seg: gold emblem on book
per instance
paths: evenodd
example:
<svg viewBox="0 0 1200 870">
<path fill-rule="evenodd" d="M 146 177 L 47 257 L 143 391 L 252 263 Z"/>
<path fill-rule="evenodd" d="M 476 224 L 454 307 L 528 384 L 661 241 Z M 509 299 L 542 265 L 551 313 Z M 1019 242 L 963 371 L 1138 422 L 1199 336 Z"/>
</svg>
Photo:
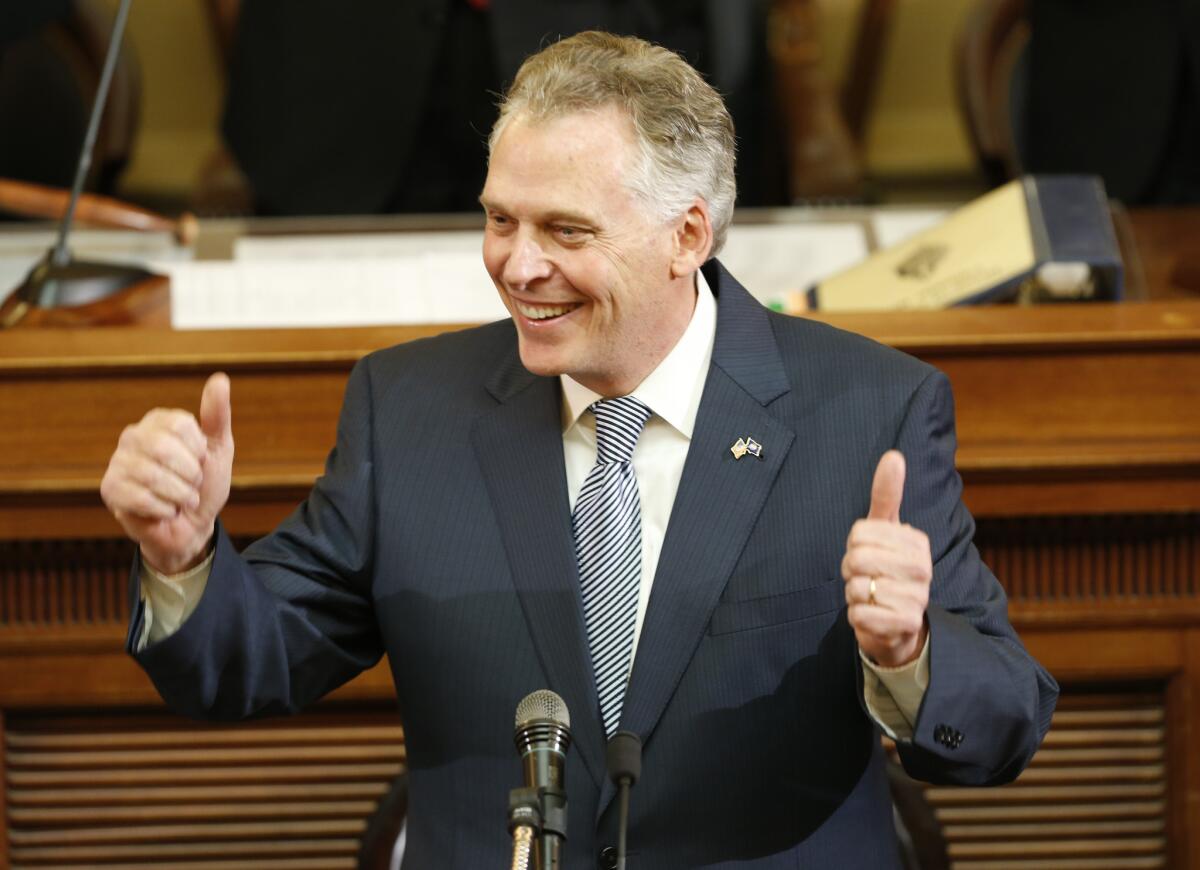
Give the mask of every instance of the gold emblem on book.
<svg viewBox="0 0 1200 870">
<path fill-rule="evenodd" d="M 949 246 L 942 244 L 927 244 L 920 246 L 911 254 L 896 266 L 896 272 L 900 277 L 917 280 L 924 280 L 930 277 L 949 251 Z"/>
</svg>

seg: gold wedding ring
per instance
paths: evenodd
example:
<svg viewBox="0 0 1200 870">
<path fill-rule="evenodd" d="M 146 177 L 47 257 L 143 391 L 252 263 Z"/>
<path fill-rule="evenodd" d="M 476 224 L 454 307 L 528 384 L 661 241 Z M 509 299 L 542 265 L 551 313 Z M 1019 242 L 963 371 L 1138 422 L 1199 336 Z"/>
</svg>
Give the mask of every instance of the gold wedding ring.
<svg viewBox="0 0 1200 870">
<path fill-rule="evenodd" d="M 876 606 L 876 580 L 873 576 L 869 581 L 868 594 L 868 604 L 872 606 Z"/>
</svg>

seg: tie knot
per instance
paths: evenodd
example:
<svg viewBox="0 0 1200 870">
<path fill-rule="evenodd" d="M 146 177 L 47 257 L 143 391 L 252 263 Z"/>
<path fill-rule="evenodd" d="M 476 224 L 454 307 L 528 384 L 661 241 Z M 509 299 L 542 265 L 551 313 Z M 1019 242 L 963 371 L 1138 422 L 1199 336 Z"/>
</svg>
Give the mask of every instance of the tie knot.
<svg viewBox="0 0 1200 870">
<path fill-rule="evenodd" d="M 648 406 L 632 396 L 625 396 L 612 399 L 599 400 L 591 406 L 596 421 L 597 463 L 610 463 L 629 462 L 638 439 L 652 412 Z"/>
</svg>

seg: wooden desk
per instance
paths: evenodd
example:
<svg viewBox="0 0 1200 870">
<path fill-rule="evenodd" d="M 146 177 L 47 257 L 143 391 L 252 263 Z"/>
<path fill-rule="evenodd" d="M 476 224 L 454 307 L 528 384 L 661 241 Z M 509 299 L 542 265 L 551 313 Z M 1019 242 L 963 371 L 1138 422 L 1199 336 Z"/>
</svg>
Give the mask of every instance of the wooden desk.
<svg viewBox="0 0 1200 870">
<path fill-rule="evenodd" d="M 4 718 L 9 822 L 0 843 L 12 866 L 68 865 L 102 853 L 115 860 L 167 862 L 170 843 L 222 844 L 221 860 L 264 861 L 274 867 L 351 866 L 355 832 L 403 754 L 386 672 L 378 667 L 345 688 L 319 714 L 247 731 L 199 727 L 165 715 L 150 684 L 121 650 L 128 607 L 125 586 L 131 551 L 95 493 L 119 430 L 154 405 L 195 407 L 205 374 L 219 368 L 232 374 L 237 452 L 227 525 L 241 538 L 264 533 L 304 495 L 330 446 L 345 379 L 353 362 L 372 349 L 437 331 L 425 328 L 189 333 L 121 328 L 89 331 L 16 331 L 0 336 L 0 706 Z M 1089 856 L 1110 866 L 1200 866 L 1200 594 L 1200 302 L 1178 297 L 1143 304 L 991 309 L 822 317 L 920 356 L 946 371 L 955 387 L 966 501 L 979 520 L 978 543 L 1009 591 L 1013 621 L 1032 650 L 1064 684 L 1066 694 L 1043 753 L 1017 785 L 990 791 L 932 789 L 929 794 L 947 828 L 957 866 L 1050 866 L 1068 857 Z M 151 753 L 147 780 L 129 781 L 114 797 L 97 786 L 131 773 L 125 752 Z M 257 769 L 261 788 L 246 783 L 245 758 L 275 753 Z M 240 797 L 233 810 L 208 785 Z M 178 787 L 167 784 L 182 763 L 188 775 Z"/>
<path fill-rule="evenodd" d="M 1129 214 L 1134 246 L 1143 273 L 1148 294 L 1152 299 L 1183 299 L 1200 300 L 1200 221 L 1200 208 L 1137 209 Z"/>
</svg>

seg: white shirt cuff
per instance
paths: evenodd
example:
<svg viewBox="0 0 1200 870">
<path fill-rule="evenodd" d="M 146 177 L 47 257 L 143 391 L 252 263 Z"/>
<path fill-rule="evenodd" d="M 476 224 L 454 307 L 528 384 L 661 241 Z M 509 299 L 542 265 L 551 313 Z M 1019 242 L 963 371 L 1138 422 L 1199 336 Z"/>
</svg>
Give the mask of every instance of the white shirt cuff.
<svg viewBox="0 0 1200 870">
<path fill-rule="evenodd" d="M 859 650 L 863 671 L 864 701 L 868 711 L 886 734 L 894 740 L 910 740 L 914 732 L 915 721 L 929 683 L 930 674 L 929 655 L 930 640 L 928 634 L 919 656 L 908 664 L 894 668 L 885 667 L 872 662 Z"/>
<path fill-rule="evenodd" d="M 161 574 L 142 560 L 139 574 L 143 612 L 143 629 L 135 649 L 140 652 L 150 643 L 161 641 L 175 632 L 194 611 L 204 591 L 211 569 L 214 553 L 210 552 L 203 562 L 187 571 L 172 575 Z"/>
</svg>

